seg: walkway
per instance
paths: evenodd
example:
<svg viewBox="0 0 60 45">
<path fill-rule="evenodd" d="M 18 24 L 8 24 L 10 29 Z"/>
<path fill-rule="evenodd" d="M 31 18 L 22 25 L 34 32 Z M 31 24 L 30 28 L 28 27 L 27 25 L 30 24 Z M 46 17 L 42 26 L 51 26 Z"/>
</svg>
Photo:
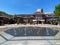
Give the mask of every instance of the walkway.
<svg viewBox="0 0 60 45">
<path fill-rule="evenodd" d="M 18 38 L 4 32 L 7 28 L 9 29 L 10 28 L 17 27 L 21 27 L 25 26 L 26 27 L 31 26 L 35 27 L 33 26 L 38 27 L 51 27 L 55 29 L 58 28 L 60 28 L 60 25 L 54 25 L 44 24 L 40 24 L 36 25 L 38 24 L 34 25 L 32 25 L 26 24 L 28 25 L 24 25 L 18 24 L 20 25 L 12 24 L 10 25 L 0 26 L 0 45 L 60 45 L 60 29 L 59 32 L 54 38 L 55 39 L 51 39 L 47 40 L 49 39 L 44 39 L 45 38 L 47 37 L 44 37 L 43 36 L 43 40 L 41 36 L 40 38 L 42 39 L 38 39 L 34 40 L 36 39 L 33 40 L 29 39 L 31 40 L 27 39 L 26 40 L 24 39 L 19 39 L 20 37 L 18 37 Z M 29 36 L 28 38 L 30 38 Z M 21 38 L 22 38 L 23 37 L 21 37 Z M 25 38 L 25 37 L 24 36 L 24 38 Z M 35 37 L 34 36 L 34 38 L 35 38 Z"/>
</svg>

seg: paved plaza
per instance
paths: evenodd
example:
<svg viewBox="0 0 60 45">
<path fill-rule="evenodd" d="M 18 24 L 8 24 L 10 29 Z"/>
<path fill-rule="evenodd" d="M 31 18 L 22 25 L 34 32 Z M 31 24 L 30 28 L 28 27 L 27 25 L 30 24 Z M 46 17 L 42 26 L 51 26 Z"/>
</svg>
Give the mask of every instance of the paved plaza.
<svg viewBox="0 0 60 45">
<path fill-rule="evenodd" d="M 60 35 L 59 37 L 60 33 L 59 25 L 55 26 L 57 25 L 50 25 L 46 24 L 42 25 L 43 24 L 37 25 L 27 25 L 29 24 L 25 25 L 19 25 L 14 24 L 10 25 L 0 26 L 1 30 L 0 28 L 0 45 L 60 45 Z M 47 27 L 47 31 L 46 29 Z M 52 35 L 50 35 L 51 33 Z M 26 29 L 26 27 L 27 27 L 27 28 Z M 43 27 L 43 28 L 42 29 L 42 27 Z M 12 31 L 12 32 L 11 33 L 11 31 Z M 41 34 L 41 32 L 42 32 L 42 33 Z M 14 36 L 14 34 L 15 34 L 15 35 Z M 55 35 L 53 35 L 53 34 L 54 34 Z"/>
</svg>

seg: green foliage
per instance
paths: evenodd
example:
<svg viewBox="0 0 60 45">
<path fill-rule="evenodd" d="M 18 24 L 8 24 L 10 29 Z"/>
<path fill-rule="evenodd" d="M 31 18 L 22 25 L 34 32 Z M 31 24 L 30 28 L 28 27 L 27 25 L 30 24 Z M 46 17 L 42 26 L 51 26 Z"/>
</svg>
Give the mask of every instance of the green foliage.
<svg viewBox="0 0 60 45">
<path fill-rule="evenodd" d="M 56 17 L 60 18 L 60 5 L 59 3 L 56 7 L 55 5 L 55 9 L 54 13 Z"/>
<path fill-rule="evenodd" d="M 0 15 L 11 17 L 13 17 L 13 15 L 5 13 L 6 12 L 0 11 Z"/>
</svg>

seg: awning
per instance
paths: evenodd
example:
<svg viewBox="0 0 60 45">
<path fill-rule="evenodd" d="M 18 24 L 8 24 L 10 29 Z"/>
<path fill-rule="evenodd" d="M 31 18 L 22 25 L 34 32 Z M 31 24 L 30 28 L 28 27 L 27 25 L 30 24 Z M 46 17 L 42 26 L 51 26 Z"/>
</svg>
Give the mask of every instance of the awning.
<svg viewBox="0 0 60 45">
<path fill-rule="evenodd" d="M 42 21 L 46 21 L 44 20 L 39 20 Z"/>
<path fill-rule="evenodd" d="M 34 20 L 32 21 L 36 21 L 38 20 Z"/>
<path fill-rule="evenodd" d="M 57 18 L 53 18 L 49 19 L 50 21 L 55 20 L 57 20 Z"/>
<path fill-rule="evenodd" d="M 46 21 L 44 20 L 32 20 L 35 21 Z"/>
</svg>

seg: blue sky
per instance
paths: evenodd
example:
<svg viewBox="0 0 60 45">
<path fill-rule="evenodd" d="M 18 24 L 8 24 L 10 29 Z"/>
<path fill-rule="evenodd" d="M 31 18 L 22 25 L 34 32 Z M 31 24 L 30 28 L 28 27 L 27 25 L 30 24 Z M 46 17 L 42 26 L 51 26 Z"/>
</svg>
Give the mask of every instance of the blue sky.
<svg viewBox="0 0 60 45">
<path fill-rule="evenodd" d="M 49 12 L 53 13 L 55 6 L 60 3 L 60 0 L 0 0 L 0 11 L 3 11 L 9 14 L 24 14 L 28 13 L 26 14 L 34 13 L 37 9 L 42 8 L 43 8 L 44 12 L 45 14 L 45 12 Z"/>
</svg>

